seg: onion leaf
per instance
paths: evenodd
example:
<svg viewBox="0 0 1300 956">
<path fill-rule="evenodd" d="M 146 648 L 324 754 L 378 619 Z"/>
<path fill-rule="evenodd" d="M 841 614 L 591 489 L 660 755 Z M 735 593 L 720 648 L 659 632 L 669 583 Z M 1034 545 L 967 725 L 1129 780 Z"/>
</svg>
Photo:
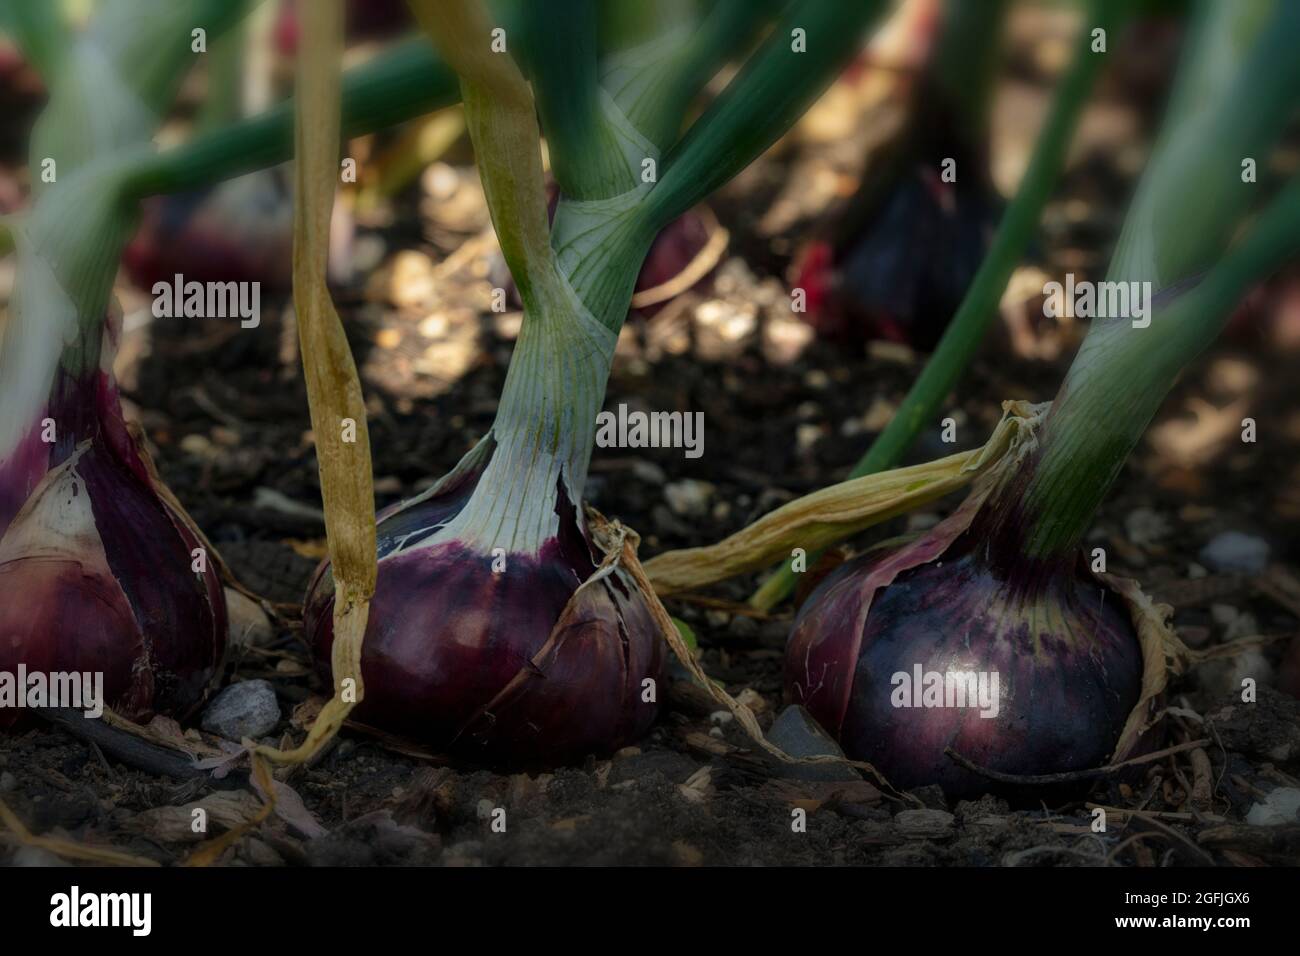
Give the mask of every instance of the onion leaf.
<svg viewBox="0 0 1300 956">
<path fill-rule="evenodd" d="M 342 7 L 339 0 L 324 0 L 301 7 L 304 34 L 297 74 L 298 93 L 295 132 L 293 293 L 312 423 L 316 440 L 329 551 L 336 588 L 332 658 L 335 695 L 324 707 L 302 745 L 288 752 L 262 746 L 257 752 L 281 763 L 300 763 L 310 758 L 338 731 L 350 710 L 365 697 L 361 671 L 361 650 L 377 575 L 377 551 L 372 468 L 365 407 L 355 363 L 326 283 L 329 228 L 338 173 L 339 117 L 339 64 L 342 46 Z"/>
</svg>

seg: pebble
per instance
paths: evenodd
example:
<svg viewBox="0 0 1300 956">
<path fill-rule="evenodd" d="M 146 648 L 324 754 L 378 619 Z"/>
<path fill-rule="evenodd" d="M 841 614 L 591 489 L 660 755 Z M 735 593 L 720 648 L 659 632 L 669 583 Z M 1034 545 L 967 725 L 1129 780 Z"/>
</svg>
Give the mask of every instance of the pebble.
<svg viewBox="0 0 1300 956">
<path fill-rule="evenodd" d="M 248 737 L 256 739 L 269 734 L 281 720 L 281 713 L 272 684 L 264 680 L 251 680 L 232 684 L 219 693 L 205 711 L 201 723 L 204 730 L 235 741 Z"/>
<path fill-rule="evenodd" d="M 55 854 L 42 848 L 31 846 L 22 846 L 14 853 L 10 865 L 16 867 L 66 867 L 72 865 Z"/>
<path fill-rule="evenodd" d="M 793 705 L 784 709 L 777 717 L 767 735 L 768 740 L 791 756 L 800 757 L 827 755 L 845 757 L 840 747 L 802 706 Z M 822 764 L 789 764 L 782 767 L 784 775 L 800 780 L 834 781 L 860 780 L 860 775 L 848 765 L 826 763 Z"/>
<path fill-rule="evenodd" d="M 760 632 L 760 625 L 752 618 L 741 615 L 737 615 L 731 619 L 727 626 L 729 634 L 738 638 L 752 638 Z"/>
<path fill-rule="evenodd" d="M 225 591 L 228 623 L 228 644 L 230 648 L 239 649 L 265 646 L 273 640 L 275 633 L 265 612 L 258 603 L 235 589 L 227 587 Z"/>
<path fill-rule="evenodd" d="M 11 792 L 17 789 L 17 781 L 15 776 L 11 773 L 6 771 L 0 774 L 0 792 Z"/>
<path fill-rule="evenodd" d="M 1125 517 L 1125 529 L 1129 540 L 1139 547 L 1148 548 L 1167 536 L 1170 530 L 1170 524 L 1164 516 L 1147 507 L 1139 507 Z"/>
<path fill-rule="evenodd" d="M 663 468 L 652 462 L 642 459 L 635 459 L 632 465 L 632 475 L 638 479 L 654 485 L 662 485 L 666 483 L 667 476 Z"/>
<path fill-rule="evenodd" d="M 1236 531 L 1226 531 L 1215 536 L 1198 553 L 1199 562 L 1218 573 L 1261 574 L 1267 567 L 1270 555 L 1270 546 L 1262 538 Z"/>
<path fill-rule="evenodd" d="M 1255 804 L 1247 814 L 1246 821 L 1249 825 L 1266 826 L 1275 826 L 1296 823 L 1300 818 L 1300 789 L 1281 787 L 1270 792 L 1263 801 Z"/>
<path fill-rule="evenodd" d="M 707 482 L 691 479 L 684 479 L 664 485 L 664 497 L 673 513 L 682 517 L 700 518 L 707 514 L 709 501 L 713 491 L 713 485 Z"/>
<path fill-rule="evenodd" d="M 916 838 L 936 839 L 952 835 L 954 820 L 953 814 L 941 810 L 929 809 L 914 809 L 899 812 L 894 818 L 894 823 L 906 836 Z"/>
</svg>

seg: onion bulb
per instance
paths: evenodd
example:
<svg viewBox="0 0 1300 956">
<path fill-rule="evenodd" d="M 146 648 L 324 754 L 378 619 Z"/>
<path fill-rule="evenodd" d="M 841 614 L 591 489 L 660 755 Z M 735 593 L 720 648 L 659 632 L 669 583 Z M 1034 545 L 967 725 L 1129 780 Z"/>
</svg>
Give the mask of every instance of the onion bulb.
<svg viewBox="0 0 1300 956">
<path fill-rule="evenodd" d="M 142 445 L 123 420 L 114 381 L 108 371 L 96 369 L 80 379 L 58 371 L 48 401 L 0 461 L 0 609 L 0 672 L 103 673 L 104 703 L 124 717 L 142 721 L 157 713 L 182 718 L 196 711 L 221 664 L 226 639 L 226 607 L 215 556 L 155 474 Z M 0 711 L 0 727 L 15 724 L 21 711 Z"/>
<path fill-rule="evenodd" d="M 424 494 L 378 515 L 378 575 L 360 661 L 365 694 L 352 714 L 359 720 L 480 762 L 531 767 L 569 762 L 594 752 L 610 752 L 644 733 L 656 716 L 663 647 L 645 599 L 629 576 L 616 567 L 603 570 L 580 499 L 606 367 L 604 359 L 588 367 L 572 362 L 574 345 L 554 322 L 525 321 L 492 431 L 445 477 Z M 331 660 L 334 590 L 329 565 L 324 564 L 309 587 L 304 612 L 305 631 L 320 662 Z M 581 316 L 578 329 L 586 345 L 612 355 L 613 333 Z"/>
<path fill-rule="evenodd" d="M 1015 535 L 1005 533 L 1008 510 L 990 495 L 990 485 L 1014 476 L 1002 474 L 979 486 L 957 512 L 936 527 L 908 541 L 883 545 L 842 565 L 817 587 L 797 616 L 786 652 L 786 692 L 835 735 L 849 756 L 871 762 L 897 787 L 939 784 L 949 796 L 966 796 L 998 788 L 945 753 L 949 748 L 981 767 L 1007 774 L 1049 774 L 1097 767 L 1113 756 L 1134 712 L 1146 699 L 1143 683 L 1144 643 L 1139 637 L 1139 614 L 1127 584 L 1096 574 L 1077 552 L 1046 560 L 1019 554 Z M 1000 500 L 1014 501 L 1015 480 L 1009 480 Z"/>
</svg>

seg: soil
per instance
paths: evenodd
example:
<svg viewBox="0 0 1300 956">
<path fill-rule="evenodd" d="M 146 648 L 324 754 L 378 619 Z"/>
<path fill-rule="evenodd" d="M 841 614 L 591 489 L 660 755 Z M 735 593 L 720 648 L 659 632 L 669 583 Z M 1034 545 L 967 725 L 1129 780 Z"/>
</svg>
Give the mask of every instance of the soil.
<svg viewBox="0 0 1300 956">
<path fill-rule="evenodd" d="M 306 813 L 276 815 L 227 849 L 218 862 L 229 865 L 493 864 L 1121 865 L 1297 863 L 1300 826 L 1247 827 L 1246 814 L 1276 788 L 1300 786 L 1300 702 L 1277 687 L 1282 658 L 1300 630 L 1300 415 L 1293 385 L 1294 354 L 1279 346 L 1273 316 L 1286 291 L 1275 291 L 1182 379 L 1101 508 L 1089 539 L 1107 548 L 1112 572 L 1135 577 L 1170 606 L 1182 638 L 1199 650 L 1262 634 L 1261 649 L 1190 669 L 1172 683 L 1166 745 L 1209 737 L 1204 748 L 1177 753 L 1053 802 L 1013 806 L 995 796 L 950 804 L 936 787 L 899 795 L 862 781 L 800 781 L 769 760 L 686 681 L 675 681 L 658 725 L 635 747 L 531 777 L 464 766 L 354 727 L 318 763 L 285 779 Z M 590 503 L 642 532 L 642 556 L 715 542 L 789 499 L 846 476 L 923 366 L 924 356 L 894 344 L 819 341 L 789 312 L 786 272 L 808 223 L 827 216 L 826 204 L 798 211 L 782 233 L 764 236 L 762 224 L 797 163 L 840 161 L 813 137 L 792 140 L 750 169 L 712 204 L 733 243 L 711 279 L 650 317 L 632 316 L 622 338 L 605 405 L 705 411 L 705 454 L 694 460 L 673 449 L 596 450 L 587 492 Z M 261 678 L 274 684 L 285 717 L 269 741 L 295 740 L 325 691 L 301 636 L 298 603 L 325 548 L 317 469 L 287 298 L 267 292 L 260 327 L 244 331 L 223 320 L 155 319 L 129 331 L 119 363 L 125 398 L 150 437 L 159 471 L 240 580 L 277 612 L 271 633 L 231 656 L 220 683 Z M 357 217 L 353 259 L 375 264 L 337 285 L 337 300 L 364 377 L 379 506 L 412 496 L 453 465 L 491 423 L 519 317 L 489 310 L 496 253 L 463 143 L 374 217 Z M 201 840 L 186 827 L 189 803 L 230 799 L 237 820 L 257 809 L 245 777 L 175 779 L 128 765 L 116 753 L 47 724 L 0 738 L 0 797 L 33 832 L 121 850 L 168 864 L 183 861 Z M 1005 313 L 946 408 L 957 427 L 956 445 L 943 443 L 938 422 L 910 454 L 916 462 L 982 443 L 1008 398 L 1051 399 L 1083 330 L 1078 325 L 1023 322 L 1038 306 L 1024 294 Z M 781 660 L 791 618 L 737 610 L 760 579 L 753 575 L 710 590 L 707 601 L 671 600 L 668 608 L 694 628 L 704 668 L 734 696 L 745 692 L 765 728 L 781 707 Z M 1096 149 L 1073 163 L 1044 218 L 1044 233 L 1020 272 L 1057 274 L 1077 263 L 1104 262 L 1134 174 Z M 1272 548 L 1267 571 L 1219 575 L 1199 564 L 1198 553 L 1218 531 L 1260 535 Z M 880 527 L 852 543 L 856 548 L 932 523 L 955 506 L 956 498 Z M 49 860 L 0 832 L 0 861 Z M 1090 803 L 1112 808 L 1106 833 L 1093 833 Z M 128 316 L 141 314 L 141 293 L 119 289 Z M 1258 681 L 1258 703 L 1241 702 L 1241 677 Z M 1239 441 L 1242 418 L 1257 420 L 1257 442 Z M 1142 126 L 1151 106 L 1124 102 Z"/>
</svg>

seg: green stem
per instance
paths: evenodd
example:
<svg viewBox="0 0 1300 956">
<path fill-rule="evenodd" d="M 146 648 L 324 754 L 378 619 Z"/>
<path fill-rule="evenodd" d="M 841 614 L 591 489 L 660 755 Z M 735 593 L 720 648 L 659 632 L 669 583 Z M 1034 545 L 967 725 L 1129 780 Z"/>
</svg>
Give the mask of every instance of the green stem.
<svg viewBox="0 0 1300 956">
<path fill-rule="evenodd" d="M 245 67 L 245 52 L 249 32 L 246 19 L 210 44 L 204 100 L 200 107 L 195 123 L 196 130 L 201 135 L 225 127 L 238 120 L 242 114 L 243 91 L 242 84 Z"/>
<path fill-rule="evenodd" d="M 865 28 L 880 14 L 883 4 L 877 0 L 855 0 L 851 3 L 795 0 L 769 36 L 719 98 L 713 102 L 666 158 L 657 185 L 649 192 L 644 215 L 656 231 L 677 218 L 736 175 L 778 139 L 829 84 L 860 47 Z"/>
<path fill-rule="evenodd" d="M 524 6 L 532 40 L 526 53 L 531 79 L 550 153 L 551 168 L 564 194 L 578 200 L 601 199 L 627 191 L 635 182 L 616 145 L 615 138 L 605 118 L 598 79 L 596 16 L 594 0 L 553 0 L 549 3 Z"/>
<path fill-rule="evenodd" d="M 1253 284 L 1268 276 L 1300 249 L 1300 182 L 1298 178 L 1274 201 L 1246 237 L 1194 288 L 1177 294 L 1169 307 L 1156 311 L 1148 328 L 1134 327 L 1129 320 L 1114 319 L 1096 323 L 1070 369 L 1043 430 L 1039 452 L 1029 464 L 1006 513 L 1022 554 L 1043 559 L 1071 553 L 1083 538 L 1095 512 L 1181 371 L 1217 337 L 1237 304 Z"/>
<path fill-rule="evenodd" d="M 102 158 L 138 148 L 151 137 L 175 95 L 195 55 L 193 30 L 205 30 L 207 39 L 213 41 L 248 9 L 245 0 L 201 0 L 193 3 L 160 5 L 147 0 L 120 0 L 102 7 L 62 60 L 63 67 L 52 83 L 50 100 L 32 130 L 30 153 L 35 166 L 48 157 L 57 161 L 57 177 L 53 183 L 34 177 L 33 190 L 35 200 L 67 181 L 68 174 Z"/>
<path fill-rule="evenodd" d="M 64 19 L 62 5 L 54 0 L 33 3 L 15 0 L 0 7 L 0 26 L 13 37 L 19 48 L 48 86 L 57 75 L 68 44 L 69 28 Z"/>
<path fill-rule="evenodd" d="M 958 141 L 966 145 L 987 142 L 989 114 L 1000 55 L 1002 34 L 1008 5 L 1007 0 L 948 0 L 943 20 L 932 83 L 951 121 L 961 127 L 956 131 Z"/>
<path fill-rule="evenodd" d="M 1078 36 L 1071 66 L 1058 87 L 1050 113 L 1040 133 L 1031 160 L 1015 196 L 1007 208 L 991 246 L 961 304 L 935 350 L 892 419 L 849 475 L 851 479 L 893 468 L 933 419 L 973 356 L 998 310 L 999 301 L 1037 226 L 1043 208 L 1057 183 L 1074 129 L 1105 55 L 1092 53 L 1091 31 L 1097 26 L 1112 32 L 1120 18 L 1119 4 L 1100 0 L 1094 2 Z M 749 600 L 753 606 L 764 609 L 772 609 L 792 592 L 797 578 L 787 563 L 770 576 Z"/>
<path fill-rule="evenodd" d="M 1106 278 L 1112 282 L 1146 282 L 1159 293 L 1214 265 L 1211 277 L 1158 312 L 1145 329 L 1123 320 L 1096 321 L 1072 366 L 1044 429 L 1040 456 L 1026 470 L 1017 492 L 1024 512 L 1012 522 L 1025 553 L 1044 557 L 1068 553 L 1083 538 L 1093 514 L 1181 369 L 1215 336 L 1234 301 L 1222 298 L 1259 273 L 1270 242 L 1283 243 L 1291 191 L 1274 205 L 1250 241 L 1220 259 L 1260 186 L 1243 174 L 1242 159 L 1251 158 L 1261 167 L 1290 120 L 1300 85 L 1300 63 L 1286 52 L 1300 43 L 1300 4 L 1212 4 L 1202 8 L 1180 70 L 1167 118 L 1127 218 Z"/>
<path fill-rule="evenodd" d="M 293 102 L 290 98 L 261 114 L 166 151 L 123 158 L 122 163 L 130 170 L 126 184 L 127 199 L 134 200 L 157 194 L 183 192 L 289 160 L 293 150 Z M 423 39 L 415 38 L 344 75 L 342 91 L 342 135 L 354 136 L 378 130 L 455 103 L 460 98 L 458 79 Z"/>
<path fill-rule="evenodd" d="M 769 4 L 755 0 L 717 0 L 700 20 L 676 18 L 661 24 L 658 32 L 632 47 L 607 56 L 601 68 L 607 90 L 635 128 L 661 151 L 667 150 L 677 139 L 690 104 L 723 63 L 740 52 L 750 42 L 759 23 L 770 17 Z"/>
</svg>

